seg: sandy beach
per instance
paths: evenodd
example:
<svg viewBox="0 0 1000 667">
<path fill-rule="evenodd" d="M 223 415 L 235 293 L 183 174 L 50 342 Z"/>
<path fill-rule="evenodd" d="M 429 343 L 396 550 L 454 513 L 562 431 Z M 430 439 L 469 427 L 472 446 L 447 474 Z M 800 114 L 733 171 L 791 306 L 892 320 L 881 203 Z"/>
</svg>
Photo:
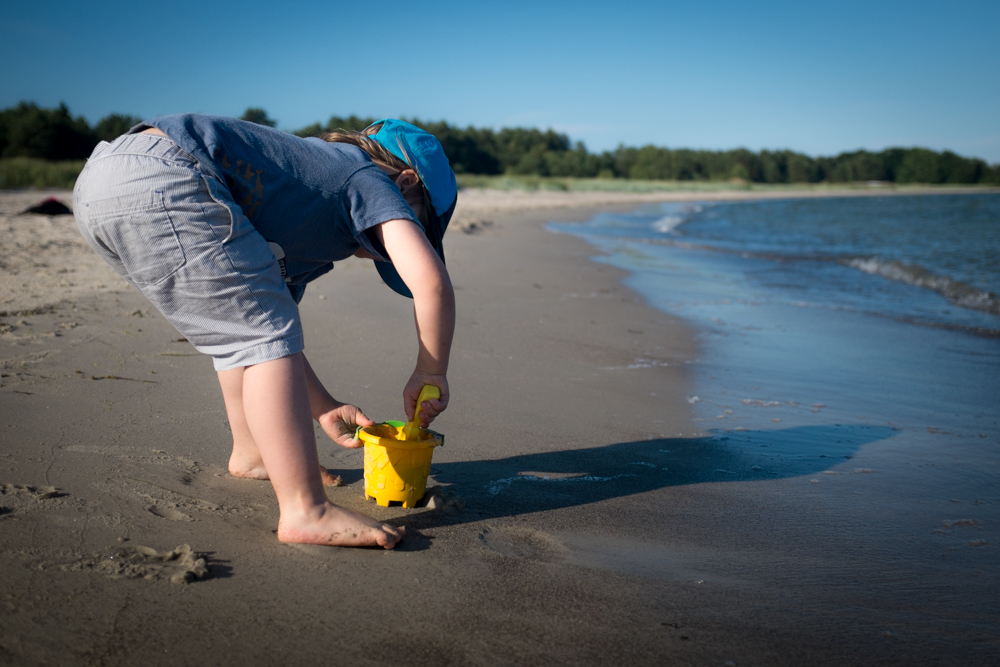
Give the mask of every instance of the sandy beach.
<svg viewBox="0 0 1000 667">
<path fill-rule="evenodd" d="M 596 210 L 627 210 L 648 202 L 790 196 L 782 193 L 576 193 L 464 191 L 445 245 L 460 315 L 451 370 L 452 405 L 433 426 L 447 436 L 432 465 L 433 507 L 381 508 L 363 497 L 362 452 L 342 449 L 317 430 L 320 460 L 346 483 L 326 490 L 332 501 L 408 528 L 405 540 L 394 551 L 291 546 L 276 541 L 277 505 L 268 482 L 234 479 L 226 471 L 230 442 L 223 402 L 210 359 L 195 352 L 146 300 L 99 260 L 79 236 L 72 216 L 15 215 L 50 193 L 69 203 L 70 193 L 0 192 L 0 647 L 0 663 L 14 665 L 239 664 L 584 665 L 988 665 L 999 652 L 997 521 L 973 519 L 973 502 L 995 514 L 996 495 L 971 498 L 933 520 L 905 511 L 905 499 L 947 493 L 929 489 L 929 472 L 858 463 L 840 472 L 828 460 L 801 474 L 768 480 L 714 474 L 739 469 L 733 454 L 693 420 L 689 366 L 699 355 L 696 332 L 682 320 L 650 307 L 621 283 L 625 272 L 590 260 L 596 250 L 580 239 L 546 231 L 548 221 L 584 221 Z M 416 355 L 409 304 L 383 286 L 370 262 L 349 259 L 309 286 L 301 306 L 309 361 L 336 398 L 355 403 L 377 420 L 402 418 L 401 391 Z M 886 509 L 878 494 L 895 484 L 904 500 Z M 869 431 L 856 448 L 887 437 L 886 429 Z"/>
</svg>

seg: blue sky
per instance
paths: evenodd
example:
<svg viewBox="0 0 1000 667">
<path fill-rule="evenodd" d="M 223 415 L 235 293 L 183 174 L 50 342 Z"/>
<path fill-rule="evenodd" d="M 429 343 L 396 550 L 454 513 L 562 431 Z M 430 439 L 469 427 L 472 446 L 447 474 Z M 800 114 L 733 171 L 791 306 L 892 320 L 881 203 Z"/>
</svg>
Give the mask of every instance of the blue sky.
<svg viewBox="0 0 1000 667">
<path fill-rule="evenodd" d="M 1000 162 L 1000 2 L 698 2 L 476 2 L 364 3 L 175 0 L 157 5 L 107 0 L 97 3 L 39 1 L 7 3 L 0 15 L 0 109 L 28 99 L 49 107 L 63 101 L 92 122 L 113 111 L 145 117 L 188 111 L 238 116 L 249 106 L 264 107 L 283 129 L 295 129 L 334 115 L 402 116 L 484 127 L 523 126 L 557 129 L 595 150 L 613 149 L 617 144 L 702 148 L 791 149 L 824 156 L 847 150 L 920 145 Z"/>
</svg>

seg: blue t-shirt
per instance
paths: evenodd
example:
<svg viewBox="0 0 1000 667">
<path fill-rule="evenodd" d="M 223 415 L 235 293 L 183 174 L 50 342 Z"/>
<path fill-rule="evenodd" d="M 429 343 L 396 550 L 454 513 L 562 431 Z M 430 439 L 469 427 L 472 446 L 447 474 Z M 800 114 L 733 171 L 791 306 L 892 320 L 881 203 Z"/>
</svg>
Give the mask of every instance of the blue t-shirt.
<svg viewBox="0 0 1000 667">
<path fill-rule="evenodd" d="M 394 219 L 407 219 L 420 223 L 396 186 L 365 152 L 352 145 L 326 142 L 317 138 L 304 139 L 282 131 L 233 118 L 192 114 L 180 114 L 151 119 L 132 129 L 133 133 L 149 126 L 160 130 L 197 160 L 211 190 L 222 185 L 277 255 L 283 252 L 282 272 L 293 296 L 299 301 L 306 283 L 331 270 L 335 261 L 345 259 L 361 248 L 381 260 L 388 260 L 383 249 L 364 232 L 376 225 Z"/>
</svg>

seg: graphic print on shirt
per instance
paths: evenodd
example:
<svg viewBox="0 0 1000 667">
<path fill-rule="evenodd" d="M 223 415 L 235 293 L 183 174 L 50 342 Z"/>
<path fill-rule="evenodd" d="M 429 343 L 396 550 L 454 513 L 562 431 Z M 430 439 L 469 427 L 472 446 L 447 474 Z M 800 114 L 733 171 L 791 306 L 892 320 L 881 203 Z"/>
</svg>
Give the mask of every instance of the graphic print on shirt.
<svg viewBox="0 0 1000 667">
<path fill-rule="evenodd" d="M 227 154 L 223 154 L 221 165 L 224 171 L 226 183 L 233 197 L 248 218 L 253 222 L 255 210 L 263 202 L 263 186 L 261 179 L 262 169 L 254 169 L 248 161 L 238 160 L 231 162 Z"/>
</svg>

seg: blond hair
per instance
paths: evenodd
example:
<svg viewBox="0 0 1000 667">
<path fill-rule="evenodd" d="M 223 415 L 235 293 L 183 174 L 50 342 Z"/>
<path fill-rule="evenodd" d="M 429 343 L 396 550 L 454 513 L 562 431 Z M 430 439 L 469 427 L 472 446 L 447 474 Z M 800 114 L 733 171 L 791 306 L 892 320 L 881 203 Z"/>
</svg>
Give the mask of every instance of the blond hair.
<svg viewBox="0 0 1000 667">
<path fill-rule="evenodd" d="M 338 128 L 331 132 L 321 134 L 320 138 L 327 142 L 334 143 L 345 143 L 355 146 L 363 151 L 377 164 L 398 172 L 409 170 L 417 173 L 413 167 L 390 151 L 385 146 L 370 137 L 381 129 L 381 124 L 376 124 L 367 128 L 363 131 L 346 130 Z M 408 188 L 402 192 L 404 198 L 417 215 L 421 224 L 427 229 L 432 209 L 429 194 L 418 175 L 418 185 Z"/>
</svg>

